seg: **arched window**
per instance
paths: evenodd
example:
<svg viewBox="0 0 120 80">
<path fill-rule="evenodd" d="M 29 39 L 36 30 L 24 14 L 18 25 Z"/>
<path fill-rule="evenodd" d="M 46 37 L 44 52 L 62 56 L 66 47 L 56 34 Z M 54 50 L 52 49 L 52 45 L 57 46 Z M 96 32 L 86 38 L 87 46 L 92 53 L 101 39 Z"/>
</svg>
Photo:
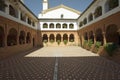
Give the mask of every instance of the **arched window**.
<svg viewBox="0 0 120 80">
<path fill-rule="evenodd" d="M 61 24 L 57 23 L 56 26 L 56 28 L 61 28 Z"/>
<path fill-rule="evenodd" d="M 54 42 L 55 40 L 54 34 L 50 34 L 49 39 L 51 42 Z"/>
<path fill-rule="evenodd" d="M 9 31 L 9 33 L 7 37 L 7 45 L 10 46 L 17 45 L 17 37 L 18 33 L 17 35 L 17 30 L 13 28 L 12 27 Z"/>
<path fill-rule="evenodd" d="M 119 0 L 107 0 L 106 4 L 105 5 L 105 9 L 106 11 L 104 12 L 107 12 L 119 6 Z"/>
<path fill-rule="evenodd" d="M 112 42 L 118 44 L 120 44 L 119 36 L 118 29 L 117 25 L 113 24 L 112 24 L 108 26 L 107 25 L 106 34 L 106 38 L 107 42 Z"/>
<path fill-rule="evenodd" d="M 29 20 L 27 20 L 29 25 L 31 25 L 31 23 L 32 23 L 30 18 L 27 19 Z"/>
<path fill-rule="evenodd" d="M 20 16 L 21 20 L 25 22 L 26 22 L 26 18 L 25 14 L 21 13 Z"/>
<path fill-rule="evenodd" d="M 88 17 L 88 20 L 89 22 L 93 20 L 93 14 L 91 12 Z"/>
<path fill-rule="evenodd" d="M 63 25 L 63 29 L 67 29 L 67 24 L 64 23 Z"/>
<path fill-rule="evenodd" d="M 6 3 L 5 5 L 5 0 L 0 0 L 0 11 L 4 11 L 5 13 L 5 7 L 7 7 Z"/>
<path fill-rule="evenodd" d="M 18 13 L 17 10 L 15 10 L 10 4 L 9 6 L 9 14 L 14 17 L 18 17 Z"/>
<path fill-rule="evenodd" d="M 69 24 L 69 28 L 71 29 L 74 29 L 74 24 Z"/>
<path fill-rule="evenodd" d="M 50 28 L 54 28 L 54 24 L 52 22 L 49 27 Z"/>
<path fill-rule="evenodd" d="M 79 27 L 82 27 L 83 26 L 83 22 L 82 21 L 79 23 Z"/>
<path fill-rule="evenodd" d="M 43 28 L 48 28 L 48 24 L 46 23 L 44 23 L 43 26 Z"/>
<path fill-rule="evenodd" d="M 19 40 L 19 44 L 25 44 L 25 32 L 23 31 L 20 32 Z"/>
<path fill-rule="evenodd" d="M 48 38 L 47 34 L 44 34 L 43 37 L 43 42 L 48 42 Z"/>
<path fill-rule="evenodd" d="M 30 32 L 28 32 L 26 38 L 26 43 L 29 43 L 27 44 L 31 43 L 31 36 Z"/>
<path fill-rule="evenodd" d="M 62 35 L 58 34 L 56 36 L 56 41 L 61 41 L 61 36 Z"/>
<path fill-rule="evenodd" d="M 69 39 L 70 42 L 74 42 L 74 35 L 72 34 L 70 34 Z"/>
<path fill-rule="evenodd" d="M 96 18 L 102 15 L 102 7 L 100 6 L 98 6 L 95 10 L 94 14 L 95 18 Z"/>
<path fill-rule="evenodd" d="M 3 47 L 4 45 L 4 30 L 1 26 L 0 28 L 0 47 Z"/>
<path fill-rule="evenodd" d="M 65 34 L 63 36 L 63 42 L 64 40 L 68 41 L 68 36 L 69 35 Z"/>
<path fill-rule="evenodd" d="M 86 17 L 83 21 L 84 26 L 86 23 L 87 25 L 87 19 Z"/>
</svg>

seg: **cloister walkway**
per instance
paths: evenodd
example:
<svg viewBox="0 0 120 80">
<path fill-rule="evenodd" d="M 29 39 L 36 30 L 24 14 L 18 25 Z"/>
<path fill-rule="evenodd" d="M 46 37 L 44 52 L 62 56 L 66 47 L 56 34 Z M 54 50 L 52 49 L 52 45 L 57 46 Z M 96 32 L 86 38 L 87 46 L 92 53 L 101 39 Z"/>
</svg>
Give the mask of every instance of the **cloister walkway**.
<svg viewBox="0 0 120 80">
<path fill-rule="evenodd" d="M 116 63 L 99 56 L 98 55 L 85 50 L 79 47 L 72 46 L 70 47 L 45 47 L 34 51 L 32 50 L 28 52 L 19 54 L 16 55 L 0 61 L 0 80 L 120 80 L 120 65 Z"/>
</svg>

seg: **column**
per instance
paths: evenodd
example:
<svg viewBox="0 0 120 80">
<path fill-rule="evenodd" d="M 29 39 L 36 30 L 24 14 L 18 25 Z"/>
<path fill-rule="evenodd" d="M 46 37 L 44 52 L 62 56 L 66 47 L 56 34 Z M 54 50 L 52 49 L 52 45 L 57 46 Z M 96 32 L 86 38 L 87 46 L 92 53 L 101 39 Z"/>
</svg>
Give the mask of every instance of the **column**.
<svg viewBox="0 0 120 80">
<path fill-rule="evenodd" d="M 93 34 L 94 38 L 94 45 L 96 42 L 96 36 L 97 35 Z"/>
<path fill-rule="evenodd" d="M 102 34 L 103 36 L 103 40 L 105 46 L 106 44 L 106 36 L 104 35 L 106 35 L 104 31 Z"/>
<path fill-rule="evenodd" d="M 5 11 L 9 16 L 9 4 L 6 0 L 5 3 L 6 4 L 8 5 L 5 9 Z"/>
</svg>

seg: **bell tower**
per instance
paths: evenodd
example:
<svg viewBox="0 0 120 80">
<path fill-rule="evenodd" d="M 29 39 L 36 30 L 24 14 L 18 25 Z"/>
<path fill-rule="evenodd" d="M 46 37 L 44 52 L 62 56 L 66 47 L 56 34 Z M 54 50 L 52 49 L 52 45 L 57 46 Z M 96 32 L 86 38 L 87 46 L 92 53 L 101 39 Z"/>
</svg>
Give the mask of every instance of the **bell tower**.
<svg viewBox="0 0 120 80">
<path fill-rule="evenodd" d="M 48 8 L 48 0 L 43 0 L 43 10 L 47 10 Z"/>
</svg>

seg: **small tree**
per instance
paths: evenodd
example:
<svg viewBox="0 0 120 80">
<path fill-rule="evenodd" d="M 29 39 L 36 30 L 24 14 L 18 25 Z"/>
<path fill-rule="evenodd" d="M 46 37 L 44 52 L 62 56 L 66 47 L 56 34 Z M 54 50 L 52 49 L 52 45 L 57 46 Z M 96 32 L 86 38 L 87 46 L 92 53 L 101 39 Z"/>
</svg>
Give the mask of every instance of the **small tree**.
<svg viewBox="0 0 120 80">
<path fill-rule="evenodd" d="M 63 41 L 65 45 L 69 42 L 66 40 Z"/>
<path fill-rule="evenodd" d="M 49 41 L 52 43 L 54 43 L 54 40 L 52 39 Z"/>
<path fill-rule="evenodd" d="M 102 44 L 101 42 L 97 41 L 95 45 L 96 50 L 98 51 L 100 47 Z"/>
<path fill-rule="evenodd" d="M 88 42 L 88 46 L 90 49 L 93 43 L 93 40 L 91 38 Z"/>
<path fill-rule="evenodd" d="M 106 50 L 109 56 L 113 56 L 114 51 L 117 49 L 117 45 L 113 43 L 107 43 L 105 46 L 105 50 Z"/>
<path fill-rule="evenodd" d="M 59 40 L 57 40 L 57 44 L 60 45 L 61 41 Z"/>
<path fill-rule="evenodd" d="M 46 40 L 42 41 L 46 44 L 48 41 Z"/>
</svg>

